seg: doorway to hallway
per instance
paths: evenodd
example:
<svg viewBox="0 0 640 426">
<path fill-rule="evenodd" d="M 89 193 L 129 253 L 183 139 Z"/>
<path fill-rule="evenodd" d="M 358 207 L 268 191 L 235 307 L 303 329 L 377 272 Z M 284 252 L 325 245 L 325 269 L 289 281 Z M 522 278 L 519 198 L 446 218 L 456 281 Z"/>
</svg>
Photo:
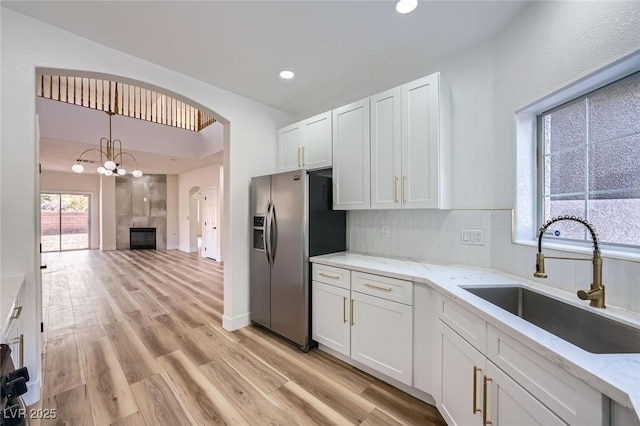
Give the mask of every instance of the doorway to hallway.
<svg viewBox="0 0 640 426">
<path fill-rule="evenodd" d="M 41 252 L 47 252 L 88 249 L 90 238 L 89 207 L 90 195 L 86 194 L 41 193 Z"/>
</svg>

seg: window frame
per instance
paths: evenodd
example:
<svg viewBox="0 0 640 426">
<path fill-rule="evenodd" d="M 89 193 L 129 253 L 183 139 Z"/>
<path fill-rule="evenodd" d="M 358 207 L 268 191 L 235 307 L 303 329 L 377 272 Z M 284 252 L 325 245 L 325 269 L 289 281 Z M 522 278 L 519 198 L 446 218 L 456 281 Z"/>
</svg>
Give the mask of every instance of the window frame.
<svg viewBox="0 0 640 426">
<path fill-rule="evenodd" d="M 635 69 L 632 72 L 617 76 L 613 81 L 605 82 L 590 90 L 583 93 L 578 96 L 571 98 L 535 114 L 535 139 L 536 149 L 535 170 L 536 176 L 535 205 L 535 222 L 539 228 L 546 222 L 544 215 L 545 208 L 545 162 L 544 117 L 557 111 L 559 111 L 574 104 L 583 102 L 585 99 L 596 96 L 603 92 L 611 90 L 618 86 L 625 84 L 632 79 L 640 79 L 640 69 Z M 569 238 L 556 237 L 550 240 L 560 244 L 583 246 L 586 244 L 591 245 L 589 238 L 584 240 Z M 615 242 L 601 242 L 601 245 L 615 249 L 631 250 L 640 252 L 640 244 L 635 245 Z M 585 188 L 585 205 L 586 213 L 588 213 L 589 199 L 590 192 L 588 188 Z M 588 159 L 590 145 L 587 140 L 585 144 Z M 589 175 L 588 160 L 585 165 L 586 169 L 586 175 Z M 590 221 L 589 217 L 583 217 L 584 220 Z"/>
<path fill-rule="evenodd" d="M 558 85 L 552 84 L 543 92 L 514 108 L 513 113 L 515 123 L 514 136 L 515 143 L 514 174 L 515 182 L 511 218 L 511 244 L 529 247 L 537 247 L 539 225 L 537 211 L 538 202 L 537 145 L 537 115 L 578 97 L 588 93 L 640 70 L 640 50 L 614 61 L 576 76 L 574 80 Z M 590 242 L 575 242 L 549 239 L 545 241 L 545 247 L 570 253 L 589 255 L 593 251 Z M 625 247 L 615 247 L 606 245 L 601 247 L 603 257 L 640 262 L 640 249 Z"/>
</svg>

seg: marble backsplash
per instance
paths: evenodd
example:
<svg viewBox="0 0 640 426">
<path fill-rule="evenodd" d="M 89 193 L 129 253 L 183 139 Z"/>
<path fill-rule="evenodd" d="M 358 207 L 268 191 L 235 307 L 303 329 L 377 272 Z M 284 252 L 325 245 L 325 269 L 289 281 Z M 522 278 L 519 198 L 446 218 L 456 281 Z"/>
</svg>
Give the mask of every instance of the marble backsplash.
<svg viewBox="0 0 640 426">
<path fill-rule="evenodd" d="M 167 223 L 167 192 L 166 175 L 144 175 L 138 179 L 129 175 L 116 178 L 116 249 L 121 250 L 129 250 L 129 228 L 134 227 L 156 227 L 156 247 L 160 250 L 166 249 Z"/>
<path fill-rule="evenodd" d="M 381 255 L 405 257 L 414 259 L 489 267 L 575 294 L 577 290 L 588 289 L 591 282 L 591 263 L 568 260 L 547 260 L 546 265 L 547 279 L 533 278 L 537 249 L 534 245 L 514 244 L 511 237 L 511 210 L 451 210 L 447 211 L 429 210 L 371 210 L 367 211 L 350 211 L 348 215 L 348 244 L 349 250 Z M 606 304 L 640 314 L 640 261 L 624 260 L 607 256 L 606 250 L 603 254 L 603 281 L 606 288 Z M 485 245 L 481 246 L 463 245 L 460 234 L 462 229 L 484 230 Z M 584 255 L 555 250 L 544 249 L 546 256 L 589 257 Z M 381 226 L 388 226 L 388 237 L 382 237 Z"/>
</svg>

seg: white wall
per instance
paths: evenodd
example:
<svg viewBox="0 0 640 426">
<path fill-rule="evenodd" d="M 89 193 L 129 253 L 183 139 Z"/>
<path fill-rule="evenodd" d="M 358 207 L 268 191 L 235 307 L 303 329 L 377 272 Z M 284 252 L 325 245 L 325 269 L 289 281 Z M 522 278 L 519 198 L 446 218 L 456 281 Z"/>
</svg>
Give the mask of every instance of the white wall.
<svg viewBox="0 0 640 426">
<path fill-rule="evenodd" d="M 114 75 L 173 92 L 179 98 L 186 99 L 212 110 L 224 125 L 225 194 L 229 195 L 225 207 L 225 222 L 223 239 L 226 253 L 225 274 L 224 326 L 233 329 L 249 324 L 248 309 L 249 223 L 248 186 L 252 176 L 272 172 L 276 167 L 276 132 L 278 127 L 293 119 L 290 115 L 170 70 L 82 38 L 7 9 L 1 8 L 1 122 L 0 170 L 1 264 L 2 274 L 26 274 L 26 298 L 34 302 L 24 310 L 26 364 L 33 375 L 30 387 L 39 387 L 40 358 L 41 348 L 39 328 L 41 314 L 36 308 L 41 300 L 41 286 L 37 246 L 38 224 L 37 145 L 35 139 L 35 120 L 36 106 L 35 79 L 36 67 L 76 70 Z M 30 392 L 28 402 L 37 400 L 38 391 Z"/>
<path fill-rule="evenodd" d="M 100 212 L 99 216 L 100 228 L 100 250 L 107 251 L 116 250 L 117 235 L 116 230 L 117 219 L 116 218 L 116 179 L 102 175 L 99 176 L 100 188 Z"/>
<path fill-rule="evenodd" d="M 100 183 L 98 174 L 82 174 L 70 173 L 47 171 L 43 171 L 40 177 L 40 188 L 41 192 L 50 191 L 56 193 L 79 193 L 90 194 L 90 249 L 98 249 L 100 244 L 99 210 L 100 206 Z"/>
<path fill-rule="evenodd" d="M 451 87 L 452 101 L 452 211 L 393 211 L 349 212 L 349 249 L 367 252 L 488 266 L 531 279 L 534 271 L 536 247 L 511 243 L 511 209 L 516 207 L 516 194 L 532 184 L 516 180 L 516 111 L 640 49 L 640 2 L 531 2 L 508 26 L 483 45 L 448 58 L 427 72 L 440 71 Z M 604 273 L 608 304 L 640 313 L 640 288 L 637 284 L 637 277 L 640 272 L 640 259 L 630 260 L 613 259 L 604 252 Z M 570 291 L 588 287 L 591 281 L 588 262 L 548 261 L 548 280 L 538 280 L 541 284 L 550 285 Z M 464 228 L 485 230 L 485 247 L 461 246 L 459 230 Z M 390 226 L 390 238 L 381 239 L 379 227 L 384 224 Z"/>
<path fill-rule="evenodd" d="M 167 250 L 178 249 L 179 247 L 179 219 L 178 215 L 179 207 L 179 202 L 178 175 L 167 175 Z"/>
<path fill-rule="evenodd" d="M 191 202 L 194 208 L 193 212 L 195 213 L 195 208 L 196 200 L 203 191 L 208 188 L 215 187 L 219 188 L 219 199 L 223 198 L 224 194 L 220 187 L 220 164 L 215 164 L 210 166 L 184 173 L 178 176 L 179 220 L 180 237 L 179 250 L 187 252 L 193 252 L 197 251 L 197 241 L 191 241 L 191 225 L 197 236 L 197 217 L 190 218 Z M 197 193 L 192 198 L 189 193 L 194 186 L 198 188 Z"/>
</svg>

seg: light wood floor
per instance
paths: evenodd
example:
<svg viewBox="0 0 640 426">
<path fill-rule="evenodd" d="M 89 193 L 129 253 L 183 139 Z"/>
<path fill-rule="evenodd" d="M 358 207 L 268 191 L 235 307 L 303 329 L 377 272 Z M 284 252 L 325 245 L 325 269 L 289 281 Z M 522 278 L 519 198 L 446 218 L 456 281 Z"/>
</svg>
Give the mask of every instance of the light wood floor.
<svg viewBox="0 0 640 426">
<path fill-rule="evenodd" d="M 220 327 L 223 308 L 223 266 L 213 261 L 177 251 L 79 251 L 47 254 L 42 257 L 49 267 L 43 275 L 43 315 L 45 327 L 43 398 L 36 408 L 57 410 L 56 420 L 32 421 L 32 425 L 114 425 L 157 426 L 232 424 L 253 425 L 350 425 L 445 425 L 435 408 L 409 396 L 317 350 L 306 354 L 255 326 L 229 333 Z"/>
</svg>

